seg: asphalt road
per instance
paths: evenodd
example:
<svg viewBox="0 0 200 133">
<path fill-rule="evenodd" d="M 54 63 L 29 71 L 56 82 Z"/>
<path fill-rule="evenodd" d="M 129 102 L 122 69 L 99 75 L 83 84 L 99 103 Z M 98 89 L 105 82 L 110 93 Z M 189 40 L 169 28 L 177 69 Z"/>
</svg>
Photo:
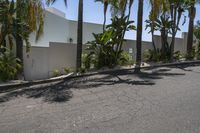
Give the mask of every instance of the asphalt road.
<svg viewBox="0 0 200 133">
<path fill-rule="evenodd" d="M 75 79 L 53 86 L 47 88 L 43 87 L 38 88 L 32 87 L 25 90 L 24 89 L 7 93 L 0 94 L 0 133 L 200 133 L 200 66 L 195 67 L 177 68 L 162 68 L 143 71 L 143 73 L 137 75 L 130 71 L 115 72 Z"/>
</svg>

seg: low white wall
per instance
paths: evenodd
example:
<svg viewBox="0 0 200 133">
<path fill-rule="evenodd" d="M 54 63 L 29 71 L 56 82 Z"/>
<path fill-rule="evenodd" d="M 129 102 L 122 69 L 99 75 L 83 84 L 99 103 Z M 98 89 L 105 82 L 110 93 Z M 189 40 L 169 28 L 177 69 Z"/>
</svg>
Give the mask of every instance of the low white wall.
<svg viewBox="0 0 200 133">
<path fill-rule="evenodd" d="M 62 72 L 63 72 L 64 68 L 66 67 L 71 68 L 75 68 L 76 64 L 76 50 L 77 46 L 76 44 L 62 43 L 54 42 L 50 42 L 48 47 L 40 47 L 32 46 L 31 49 L 30 53 L 25 53 L 24 51 L 24 66 L 25 76 L 26 80 L 30 80 L 41 79 L 52 77 L 53 73 L 53 71 L 57 69 L 58 70 Z M 123 49 L 125 51 L 130 52 L 130 49 L 132 49 L 132 53 L 130 53 L 132 56 L 134 60 L 136 56 L 136 41 L 134 40 L 128 40 L 124 42 Z M 175 51 L 180 51 L 185 54 L 186 49 L 186 45 L 185 38 L 176 38 L 175 45 Z M 152 43 L 143 41 L 142 44 L 142 57 L 143 59 L 143 54 L 146 49 L 153 49 Z M 160 37 L 159 36 L 155 36 L 155 42 L 157 46 L 158 49 L 162 46 L 157 44 L 162 44 L 158 41 L 160 41 Z M 85 45 L 84 44 L 83 49 L 84 50 L 85 49 Z"/>
<path fill-rule="evenodd" d="M 49 64 L 49 48 L 45 47 L 31 47 L 31 51 L 28 53 L 27 54 L 24 49 L 24 70 L 25 79 L 28 80 L 43 79 L 48 78 Z"/>
<path fill-rule="evenodd" d="M 62 17 L 56 15 L 47 11 L 46 12 L 44 28 L 44 33 L 42 37 L 41 37 L 39 41 L 35 42 L 35 33 L 31 34 L 30 39 L 31 45 L 32 45 L 30 53 L 24 53 L 24 66 L 25 76 L 27 80 L 31 80 L 48 78 L 52 76 L 53 71 L 56 69 L 63 71 L 63 67 L 76 67 L 76 54 L 77 32 L 77 22 L 75 21 L 68 20 Z M 99 24 L 87 23 L 83 23 L 83 45 L 90 41 L 94 39 L 92 33 L 102 33 L 103 26 Z M 187 33 L 183 33 L 182 38 L 176 38 L 175 45 L 175 51 L 181 51 L 182 53 L 186 53 Z M 129 54 L 131 54 L 134 60 L 136 56 L 136 40 L 128 40 L 124 42 L 123 49 L 128 52 L 133 51 Z M 145 49 L 153 49 L 152 42 L 148 42 L 142 41 L 142 57 Z M 161 48 L 161 40 L 160 36 L 154 36 L 154 40 L 157 48 Z M 70 37 L 73 40 L 70 43 Z M 171 38 L 169 38 L 170 43 Z"/>
<path fill-rule="evenodd" d="M 50 43 L 50 47 L 34 47 L 36 46 L 31 47 L 31 51 L 28 53 L 27 54 L 24 50 L 24 67 L 25 79 L 28 80 L 35 80 L 49 78 L 53 76 L 53 71 L 56 69 L 60 71 L 60 72 L 64 72 L 64 68 L 67 67 L 75 68 L 76 64 L 76 45 L 74 44 L 53 43 L 52 43 Z"/>
</svg>

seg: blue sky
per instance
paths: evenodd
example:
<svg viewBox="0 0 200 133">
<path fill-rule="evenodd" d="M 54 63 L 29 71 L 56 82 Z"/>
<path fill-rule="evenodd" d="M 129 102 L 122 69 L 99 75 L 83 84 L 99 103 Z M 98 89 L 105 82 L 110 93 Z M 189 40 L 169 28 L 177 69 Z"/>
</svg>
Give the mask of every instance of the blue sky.
<svg viewBox="0 0 200 133">
<path fill-rule="evenodd" d="M 95 3 L 94 0 L 83 0 L 84 2 L 84 22 L 89 22 L 102 24 L 103 22 L 103 4 L 99 3 Z M 78 12 L 78 0 L 68 0 L 68 3 L 67 8 L 64 4 L 63 0 L 57 0 L 52 7 L 54 7 L 62 11 L 66 14 L 66 18 L 72 20 L 77 20 Z M 132 7 L 131 16 L 131 20 L 134 20 L 136 26 L 137 12 L 137 6 L 138 0 L 134 0 L 134 3 Z M 144 20 L 146 20 L 148 18 L 150 7 L 148 0 L 145 0 L 144 9 Z M 143 27 L 143 40 L 146 41 L 151 41 L 151 36 Z M 181 33 L 183 32 L 187 32 L 188 22 L 188 18 L 187 21 L 185 24 L 186 25 L 180 26 L 180 27 L 182 31 L 177 33 L 177 37 L 181 37 Z M 130 39 L 136 39 L 136 32 L 134 31 L 126 33 L 126 34 L 125 38 Z M 195 22 L 200 19 L 200 7 L 198 4 L 197 9 L 196 19 Z M 108 9 L 107 18 L 107 23 L 110 23 L 110 20 L 111 16 Z M 187 12 L 183 13 L 187 16 L 188 16 Z M 143 24 L 145 27 L 145 22 Z M 158 32 L 157 34 L 159 34 Z"/>
</svg>

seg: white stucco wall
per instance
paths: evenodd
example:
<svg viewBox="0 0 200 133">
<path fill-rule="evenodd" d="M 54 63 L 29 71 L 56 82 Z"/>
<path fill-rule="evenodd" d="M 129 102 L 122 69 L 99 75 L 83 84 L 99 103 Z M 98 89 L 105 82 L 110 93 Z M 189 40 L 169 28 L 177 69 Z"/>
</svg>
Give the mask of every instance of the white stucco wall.
<svg viewBox="0 0 200 133">
<path fill-rule="evenodd" d="M 32 80 L 49 78 L 53 76 L 53 72 L 54 70 L 58 70 L 62 73 L 64 73 L 64 68 L 75 68 L 76 64 L 76 47 L 78 47 L 74 44 L 70 44 L 62 43 L 51 42 L 50 45 L 50 47 L 35 47 L 34 45 L 29 53 L 26 53 L 24 49 L 24 66 L 25 79 L 28 80 Z"/>
<path fill-rule="evenodd" d="M 92 33 L 102 33 L 103 31 L 103 26 L 99 24 L 89 23 L 84 22 L 83 25 L 83 44 L 87 43 L 88 41 L 92 41 L 94 39 Z M 68 21 L 69 25 L 69 35 L 68 37 L 73 39 L 73 43 L 77 43 L 77 21 L 68 20 L 70 21 Z"/>
<path fill-rule="evenodd" d="M 38 42 L 35 42 L 35 35 L 33 34 L 31 35 L 30 40 L 32 47 L 30 53 L 24 53 L 24 66 L 25 76 L 27 80 L 41 79 L 48 78 L 52 76 L 52 71 L 56 69 L 63 71 L 63 67 L 70 67 L 74 68 L 76 65 L 76 54 L 77 32 L 77 22 L 75 21 L 68 20 L 62 17 L 56 15 L 47 11 L 46 12 L 45 22 L 44 29 L 44 33 Z M 102 33 L 103 26 L 99 24 L 87 23 L 83 23 L 83 44 L 94 39 L 92 33 Z M 186 50 L 187 38 L 187 33 L 183 33 L 182 38 L 176 38 L 175 45 L 175 51 L 180 51 L 184 54 Z M 136 40 L 128 40 L 124 42 L 123 49 L 128 52 L 132 47 L 133 52 L 131 53 L 134 60 L 136 56 Z M 142 56 L 146 49 L 153 49 L 152 42 L 142 41 Z M 157 48 L 161 48 L 161 40 L 160 36 L 154 36 L 155 42 Z M 73 42 L 68 41 L 72 37 Z M 84 44 L 83 50 L 85 46 Z M 170 37 L 169 40 L 170 43 Z"/>
<path fill-rule="evenodd" d="M 44 33 L 38 42 L 35 42 L 35 35 L 31 33 L 30 40 L 32 46 L 43 47 L 49 47 L 49 42 L 67 42 L 67 40 L 69 33 L 69 25 L 68 20 L 67 20 L 64 18 L 56 15 L 47 11 L 46 10 L 45 16 Z"/>
<path fill-rule="evenodd" d="M 76 44 L 77 40 L 77 23 L 76 21 L 68 20 L 62 17 L 52 13 L 48 11 L 45 12 L 45 17 L 44 32 L 42 36 L 38 42 L 35 42 L 35 35 L 33 32 L 30 36 L 30 41 L 32 46 L 43 47 L 49 47 L 49 42 L 55 42 L 66 43 L 70 43 L 69 38 L 72 38 L 74 43 Z M 84 44 L 94 39 L 92 34 L 93 32 L 98 33 L 102 32 L 102 30 L 103 26 L 99 24 L 88 23 L 84 22 L 83 25 L 83 44 Z"/>
</svg>

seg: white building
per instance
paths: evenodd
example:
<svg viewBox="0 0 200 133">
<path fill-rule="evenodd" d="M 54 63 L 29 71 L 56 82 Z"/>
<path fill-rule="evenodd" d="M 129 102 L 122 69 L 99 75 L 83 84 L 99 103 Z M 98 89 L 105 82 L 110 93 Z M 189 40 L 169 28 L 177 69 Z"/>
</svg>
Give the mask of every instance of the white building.
<svg viewBox="0 0 200 133">
<path fill-rule="evenodd" d="M 67 20 L 64 13 L 54 8 L 49 8 L 51 9 L 47 9 L 45 16 L 44 34 L 38 42 L 35 42 L 35 35 L 33 34 L 31 35 L 30 40 L 32 46 L 30 53 L 24 53 L 24 66 L 25 76 L 26 80 L 42 79 L 51 77 L 55 69 L 62 71 L 66 67 L 70 67 L 75 68 L 76 64 L 76 53 L 77 31 L 77 21 Z M 99 24 L 89 23 L 84 22 L 83 27 L 83 42 L 84 44 L 94 39 L 92 33 L 102 33 L 103 26 Z M 176 38 L 175 51 L 179 51 L 186 52 L 186 34 L 184 33 L 182 38 Z M 136 40 L 127 40 L 124 45 L 123 49 L 127 51 L 132 51 L 133 57 L 135 57 L 136 51 L 135 52 Z M 142 50 L 148 49 L 152 49 L 152 45 L 151 42 L 143 42 Z M 160 36 L 155 36 L 155 40 L 158 47 L 160 47 Z"/>
</svg>

